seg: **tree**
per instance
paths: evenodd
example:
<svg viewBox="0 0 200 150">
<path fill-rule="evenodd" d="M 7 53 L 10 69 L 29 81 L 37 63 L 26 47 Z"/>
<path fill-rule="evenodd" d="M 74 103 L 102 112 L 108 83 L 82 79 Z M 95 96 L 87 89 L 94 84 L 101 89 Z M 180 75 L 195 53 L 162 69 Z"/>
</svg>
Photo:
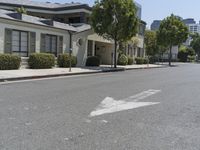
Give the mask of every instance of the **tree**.
<svg viewBox="0 0 200 150">
<path fill-rule="evenodd" d="M 116 69 L 117 65 L 117 50 L 118 42 L 130 40 L 137 32 L 139 21 L 136 14 L 136 8 L 135 3 L 131 0 L 96 0 L 95 4 L 92 11 L 91 18 L 91 24 L 94 30 L 98 35 L 102 36 L 106 39 L 110 40 L 114 40 L 114 66 Z"/>
<path fill-rule="evenodd" d="M 200 55 L 200 36 L 199 36 L 195 38 L 194 38 L 192 42 L 191 41 L 191 46 L 195 51 L 198 56 L 199 59 Z"/>
<path fill-rule="evenodd" d="M 188 34 L 188 29 L 186 25 L 178 18 L 172 14 L 170 17 L 168 17 L 161 22 L 159 30 L 157 31 L 158 43 L 162 44 L 160 45 L 166 45 L 164 46 L 169 47 L 169 66 L 171 66 L 172 52 L 172 47 L 180 44 L 186 41 L 189 33 Z"/>
<path fill-rule="evenodd" d="M 190 33 L 189 36 L 194 40 L 200 37 L 199 33 Z"/>
<path fill-rule="evenodd" d="M 156 56 L 154 55 L 158 54 L 158 49 L 157 40 L 157 36 L 155 31 L 146 30 L 145 32 L 144 41 L 145 45 L 146 53 L 148 56 Z"/>
<path fill-rule="evenodd" d="M 20 8 L 16 8 L 16 12 L 23 14 L 27 14 L 27 10 L 23 7 L 18 7 Z"/>
</svg>

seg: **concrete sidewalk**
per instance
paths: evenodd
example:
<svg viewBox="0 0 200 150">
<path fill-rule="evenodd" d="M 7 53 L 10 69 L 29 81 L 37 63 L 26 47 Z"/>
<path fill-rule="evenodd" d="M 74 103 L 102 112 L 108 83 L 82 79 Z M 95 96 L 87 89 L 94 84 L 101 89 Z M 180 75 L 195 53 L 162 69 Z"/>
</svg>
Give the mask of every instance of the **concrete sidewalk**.
<svg viewBox="0 0 200 150">
<path fill-rule="evenodd" d="M 85 67 L 81 68 L 75 67 L 77 68 L 72 68 L 72 70 L 73 71 L 69 72 L 69 68 L 62 68 L 44 69 L 28 69 L 10 70 L 1 70 L 0 73 L 0 82 L 10 81 L 17 80 L 33 79 L 42 78 L 52 77 L 65 76 L 77 75 L 86 74 L 90 74 L 108 72 L 123 71 L 127 70 L 136 69 L 141 69 L 158 68 L 167 66 L 165 65 L 136 65 L 122 66 L 118 66 L 118 68 L 110 68 L 112 67 L 107 65 L 103 65 L 99 67 Z"/>
</svg>

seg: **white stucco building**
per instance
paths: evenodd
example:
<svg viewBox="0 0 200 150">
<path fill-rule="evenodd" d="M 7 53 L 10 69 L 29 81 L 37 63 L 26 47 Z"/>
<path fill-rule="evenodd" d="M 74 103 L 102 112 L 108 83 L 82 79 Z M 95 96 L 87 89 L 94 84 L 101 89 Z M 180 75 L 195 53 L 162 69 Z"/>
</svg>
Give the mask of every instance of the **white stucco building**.
<svg viewBox="0 0 200 150">
<path fill-rule="evenodd" d="M 22 57 L 28 57 L 32 53 L 38 53 L 42 52 L 51 53 L 57 56 L 62 53 L 68 53 L 71 47 L 73 51 L 73 55 L 77 57 L 78 66 L 84 66 L 88 56 L 98 56 L 101 60 L 101 64 L 112 64 L 113 60 L 112 56 L 114 48 L 114 43 L 103 38 L 94 33 L 91 27 L 88 23 L 88 18 L 91 12 L 91 7 L 85 4 L 76 3 L 66 4 L 44 3 L 27 0 L 0 0 L 0 53 L 9 53 L 18 55 Z M 142 22 L 139 29 L 139 33 L 137 36 L 139 40 L 138 44 L 132 50 L 133 46 L 130 42 L 129 47 L 130 49 L 127 54 L 133 56 L 143 56 L 145 55 L 143 43 L 144 39 L 143 35 L 145 28 L 146 23 Z M 27 11 L 27 15 L 18 13 L 13 10 L 20 7 L 24 7 Z"/>
</svg>

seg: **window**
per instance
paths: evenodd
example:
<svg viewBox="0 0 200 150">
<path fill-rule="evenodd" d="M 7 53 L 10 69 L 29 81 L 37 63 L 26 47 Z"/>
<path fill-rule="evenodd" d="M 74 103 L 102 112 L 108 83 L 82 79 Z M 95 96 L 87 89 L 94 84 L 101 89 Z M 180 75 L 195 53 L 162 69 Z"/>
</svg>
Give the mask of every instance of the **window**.
<svg viewBox="0 0 200 150">
<path fill-rule="evenodd" d="M 87 56 L 92 56 L 93 42 L 94 41 L 88 40 L 88 47 Z"/>
<path fill-rule="evenodd" d="M 55 54 L 53 55 L 57 56 L 57 36 L 51 35 L 46 35 L 45 38 L 45 52 Z"/>
<path fill-rule="evenodd" d="M 21 31 L 13 30 L 12 35 L 12 53 L 23 57 L 27 57 L 28 55 L 28 33 L 23 31 Z"/>
<path fill-rule="evenodd" d="M 56 57 L 58 54 L 62 54 L 63 52 L 63 36 L 53 35 L 41 33 L 40 49 L 40 52 L 46 53 L 50 53 L 55 55 Z"/>
<path fill-rule="evenodd" d="M 72 17 L 70 18 L 69 19 L 69 23 L 81 23 L 81 17 Z"/>
</svg>

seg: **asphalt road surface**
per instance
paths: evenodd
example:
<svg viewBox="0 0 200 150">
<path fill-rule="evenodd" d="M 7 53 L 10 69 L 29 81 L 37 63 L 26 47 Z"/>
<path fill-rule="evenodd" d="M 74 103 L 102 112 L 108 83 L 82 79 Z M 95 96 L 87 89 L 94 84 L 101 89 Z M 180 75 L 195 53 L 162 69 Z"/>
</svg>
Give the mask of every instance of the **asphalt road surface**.
<svg viewBox="0 0 200 150">
<path fill-rule="evenodd" d="M 5 84 L 0 84 L 0 150 L 200 150 L 200 64 L 184 64 L 176 67 L 155 69 L 138 70 L 83 76 L 61 78 L 24 82 L 20 82 Z"/>
</svg>

